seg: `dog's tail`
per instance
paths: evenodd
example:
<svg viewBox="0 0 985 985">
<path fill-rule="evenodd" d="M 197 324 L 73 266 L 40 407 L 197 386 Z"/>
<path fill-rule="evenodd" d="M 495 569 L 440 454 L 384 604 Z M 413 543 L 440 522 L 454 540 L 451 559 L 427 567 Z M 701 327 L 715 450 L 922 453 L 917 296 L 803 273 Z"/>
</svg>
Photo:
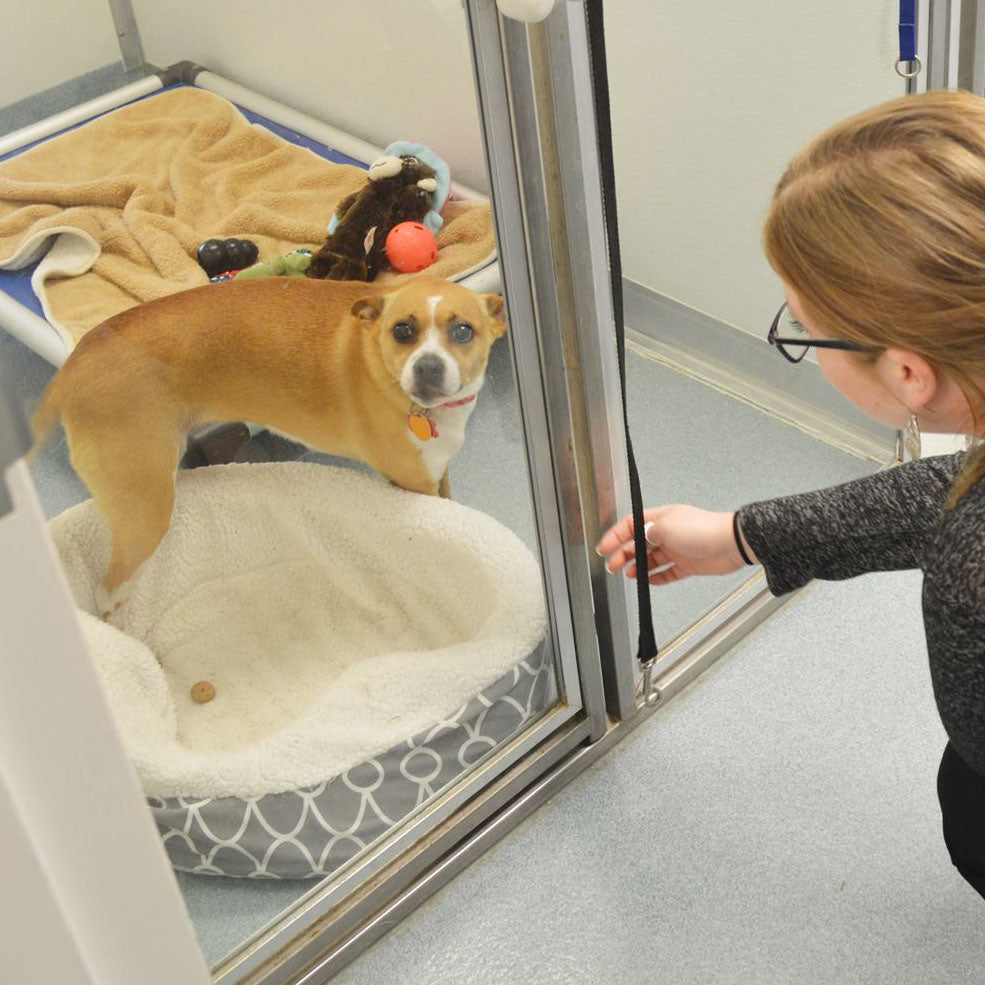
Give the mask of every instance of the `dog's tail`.
<svg viewBox="0 0 985 985">
<path fill-rule="evenodd" d="M 48 386 L 45 391 L 31 421 L 31 426 L 34 438 L 33 444 L 27 455 L 27 463 L 33 466 L 38 456 L 50 439 L 59 422 L 61 415 L 61 411 L 58 395 L 58 380 L 57 375 Z"/>
</svg>

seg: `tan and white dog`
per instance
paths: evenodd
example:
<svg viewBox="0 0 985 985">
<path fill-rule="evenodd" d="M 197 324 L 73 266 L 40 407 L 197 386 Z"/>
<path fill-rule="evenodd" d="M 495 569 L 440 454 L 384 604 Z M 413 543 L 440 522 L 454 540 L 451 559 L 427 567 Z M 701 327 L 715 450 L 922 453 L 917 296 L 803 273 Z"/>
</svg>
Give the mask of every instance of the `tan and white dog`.
<svg viewBox="0 0 985 985">
<path fill-rule="evenodd" d="M 48 386 L 33 420 L 38 448 L 62 418 L 72 463 L 107 520 L 112 541 L 110 562 L 97 592 L 97 605 L 104 619 L 126 600 L 134 571 L 153 554 L 169 527 L 175 496 L 175 475 L 190 427 L 205 422 L 237 420 L 260 423 L 318 450 L 364 462 L 401 487 L 422 493 L 448 495 L 448 463 L 463 444 L 465 427 L 483 383 L 491 345 L 506 330 L 503 300 L 496 294 L 480 295 L 452 282 L 422 275 L 390 289 L 360 282 L 283 278 L 247 279 L 180 292 L 125 311 L 87 333 Z"/>
</svg>

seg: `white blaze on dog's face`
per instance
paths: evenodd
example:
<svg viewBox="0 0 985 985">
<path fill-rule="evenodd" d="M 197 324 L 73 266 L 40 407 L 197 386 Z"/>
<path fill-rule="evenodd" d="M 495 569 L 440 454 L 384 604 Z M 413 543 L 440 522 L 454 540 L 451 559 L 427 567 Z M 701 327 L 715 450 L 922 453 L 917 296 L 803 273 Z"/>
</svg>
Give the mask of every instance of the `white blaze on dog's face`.
<svg viewBox="0 0 985 985">
<path fill-rule="evenodd" d="M 417 278 L 389 294 L 366 298 L 354 304 L 353 313 L 371 322 L 376 331 L 384 363 L 410 401 L 424 407 L 435 407 L 448 401 L 472 395 L 481 387 L 491 345 L 505 330 L 505 315 L 502 298 L 493 294 L 479 295 L 457 284 L 431 277 Z"/>
</svg>

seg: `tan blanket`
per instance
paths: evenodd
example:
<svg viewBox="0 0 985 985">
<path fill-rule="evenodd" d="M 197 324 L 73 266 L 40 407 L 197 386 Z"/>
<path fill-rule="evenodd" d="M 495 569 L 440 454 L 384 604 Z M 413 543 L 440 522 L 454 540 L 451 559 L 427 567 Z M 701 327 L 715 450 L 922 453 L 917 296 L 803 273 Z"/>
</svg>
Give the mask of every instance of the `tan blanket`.
<svg viewBox="0 0 985 985">
<path fill-rule="evenodd" d="M 249 122 L 231 103 L 213 94 L 191 87 L 175 89 L 127 106 L 48 141 L 0 165 L 0 268 L 19 269 L 44 256 L 31 280 L 47 316 L 71 349 L 84 333 L 107 318 L 138 303 L 209 282 L 196 260 L 197 247 L 208 238 L 244 237 L 256 243 L 263 261 L 299 247 L 319 248 L 338 201 L 365 184 L 365 172 L 357 167 L 332 163 Z M 495 248 L 490 206 L 450 202 L 444 210 L 445 225 L 438 236 L 439 255 L 429 272 L 453 279 L 487 262 Z"/>
</svg>

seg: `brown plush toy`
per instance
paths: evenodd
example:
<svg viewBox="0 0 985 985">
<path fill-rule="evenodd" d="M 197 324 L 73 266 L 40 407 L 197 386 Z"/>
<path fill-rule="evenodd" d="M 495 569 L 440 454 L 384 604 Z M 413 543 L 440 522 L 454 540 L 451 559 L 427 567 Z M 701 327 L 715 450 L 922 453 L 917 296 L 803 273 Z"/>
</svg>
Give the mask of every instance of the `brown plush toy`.
<svg viewBox="0 0 985 985">
<path fill-rule="evenodd" d="M 341 201 L 336 214 L 338 222 L 322 247 L 313 257 L 307 272 L 308 278 L 371 281 L 387 264 L 385 245 L 387 236 L 394 225 L 408 221 L 421 221 L 433 207 L 432 194 L 437 186 L 434 171 L 414 156 L 385 156 L 374 161 L 368 171 L 369 182 L 365 188 Z"/>
</svg>

